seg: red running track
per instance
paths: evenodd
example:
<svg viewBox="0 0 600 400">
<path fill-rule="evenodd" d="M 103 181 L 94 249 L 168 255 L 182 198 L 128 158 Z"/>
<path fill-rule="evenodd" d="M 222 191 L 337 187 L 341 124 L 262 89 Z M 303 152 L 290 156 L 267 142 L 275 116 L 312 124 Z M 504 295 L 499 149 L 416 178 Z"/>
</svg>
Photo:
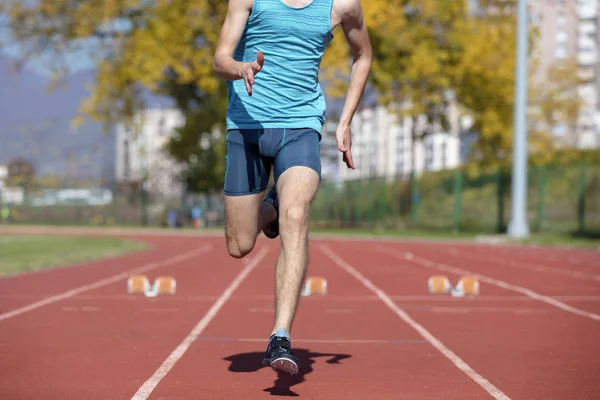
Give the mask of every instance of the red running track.
<svg viewBox="0 0 600 400">
<path fill-rule="evenodd" d="M 278 249 L 277 241 L 259 240 L 256 250 L 246 261 L 228 258 L 221 237 L 137 236 L 154 246 L 150 251 L 90 264 L 0 279 L 0 398 L 80 400 L 91 399 L 260 399 L 298 397 L 308 399 L 600 399 L 600 358 L 600 282 L 592 277 L 600 273 L 599 253 L 580 250 L 564 250 L 467 244 L 312 240 L 309 274 L 327 277 L 329 289 L 327 296 L 303 298 L 292 333 L 293 346 L 301 362 L 301 373 L 295 377 L 281 376 L 260 365 L 272 323 L 274 266 Z M 492 283 L 481 282 L 481 295 L 472 299 L 427 294 L 427 277 L 443 272 L 455 283 L 460 275 L 457 271 L 473 272 Z M 166 273 L 177 278 L 177 295 L 148 298 L 126 294 L 126 274 L 135 269 L 145 270 L 150 279 Z"/>
</svg>

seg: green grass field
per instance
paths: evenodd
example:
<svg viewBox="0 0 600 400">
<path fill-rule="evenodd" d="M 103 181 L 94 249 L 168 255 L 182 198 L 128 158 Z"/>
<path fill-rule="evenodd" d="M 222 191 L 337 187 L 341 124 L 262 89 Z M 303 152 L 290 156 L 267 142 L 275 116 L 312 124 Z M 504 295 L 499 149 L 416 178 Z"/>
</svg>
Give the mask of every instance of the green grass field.
<svg viewBox="0 0 600 400">
<path fill-rule="evenodd" d="M 70 264 L 93 261 L 100 259 L 124 254 L 145 249 L 145 244 L 133 241 L 110 238 L 49 236 L 4 236 L 0 235 L 0 276 L 10 275 Z"/>
</svg>

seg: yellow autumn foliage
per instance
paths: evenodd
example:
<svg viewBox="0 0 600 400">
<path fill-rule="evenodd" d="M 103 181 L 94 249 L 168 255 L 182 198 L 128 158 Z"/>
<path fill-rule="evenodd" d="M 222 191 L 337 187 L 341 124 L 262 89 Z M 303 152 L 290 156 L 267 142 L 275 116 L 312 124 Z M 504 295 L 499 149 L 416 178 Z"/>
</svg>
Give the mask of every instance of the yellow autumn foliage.
<svg viewBox="0 0 600 400">
<path fill-rule="evenodd" d="M 476 150 L 479 160 L 492 165 L 512 149 L 512 115 L 513 111 L 515 31 L 514 0 L 481 0 L 478 13 L 472 13 L 467 0 L 370 0 L 361 2 L 375 52 L 370 85 L 378 91 L 378 100 L 411 117 L 427 115 L 433 123 L 442 124 L 448 101 L 447 94 L 452 91 L 459 107 L 474 118 L 474 129 L 480 136 Z M 102 121 L 112 121 L 131 116 L 141 107 L 140 94 L 145 89 L 164 95 L 165 72 L 170 71 L 180 84 L 192 84 L 205 94 L 222 93 L 222 83 L 212 71 L 213 55 L 227 7 L 227 0 L 156 0 L 151 2 L 139 0 L 39 0 L 24 2 L 17 0 L 3 0 L 3 11 L 9 16 L 10 34 L 32 54 L 49 53 L 63 56 L 87 43 L 89 57 L 96 62 L 98 74 L 90 95 L 82 104 L 82 115 Z M 336 28 L 334 39 L 324 57 L 321 78 L 331 96 L 344 96 L 350 70 L 351 57 L 341 28 Z"/>
</svg>

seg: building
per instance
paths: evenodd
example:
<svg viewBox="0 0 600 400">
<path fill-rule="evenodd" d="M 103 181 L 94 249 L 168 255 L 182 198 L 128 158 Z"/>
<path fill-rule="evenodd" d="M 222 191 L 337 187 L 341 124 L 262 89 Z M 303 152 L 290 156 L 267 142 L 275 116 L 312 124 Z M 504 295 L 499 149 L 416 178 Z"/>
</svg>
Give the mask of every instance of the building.
<svg viewBox="0 0 600 400">
<path fill-rule="evenodd" d="M 23 188 L 19 187 L 6 187 L 6 180 L 8 177 L 8 167 L 5 165 L 0 165 L 0 205 L 20 205 L 24 203 L 25 199 L 25 192 Z"/>
<path fill-rule="evenodd" d="M 0 186 L 2 186 L 4 185 L 4 181 L 8 178 L 8 167 L 5 165 L 0 165 Z"/>
<path fill-rule="evenodd" d="M 547 80 L 547 73 L 549 68 L 561 61 L 570 60 L 577 60 L 579 77 L 582 81 L 578 89 L 582 104 L 576 126 L 576 132 L 570 132 L 568 127 L 560 126 L 554 127 L 554 133 L 558 139 L 563 139 L 568 143 L 580 148 L 600 147 L 600 131 L 598 122 L 600 115 L 600 60 L 598 56 L 598 45 L 600 41 L 600 31 L 598 27 L 600 20 L 600 11 L 598 5 L 598 0 L 529 0 L 532 24 L 538 29 L 539 39 L 534 56 L 538 66 L 532 84 L 544 84 Z"/>
<path fill-rule="evenodd" d="M 379 176 L 392 178 L 409 176 L 413 170 L 419 175 L 426 171 L 436 171 L 454 168 L 460 165 L 464 160 L 468 151 L 465 146 L 461 132 L 468 128 L 462 120 L 469 122 L 465 117 L 459 116 L 456 108 L 452 107 L 449 111 L 451 126 L 451 132 L 436 131 L 415 143 L 413 155 L 412 126 L 411 118 L 398 116 L 382 105 L 373 104 L 361 107 L 355 114 L 352 124 L 352 154 L 357 170 L 351 170 L 347 168 L 338 149 L 335 134 L 337 124 L 334 120 L 327 122 L 323 130 L 323 138 L 321 144 L 322 166 L 322 176 L 324 181 L 341 181 Z"/>
<path fill-rule="evenodd" d="M 165 147 L 175 128 L 181 125 L 184 121 L 184 116 L 176 109 L 147 109 L 140 113 L 135 120 L 138 128 L 134 129 L 129 125 L 123 123 L 118 125 L 116 129 L 116 181 L 122 183 L 129 183 L 142 182 L 146 176 L 146 189 L 153 195 L 176 198 L 181 196 L 184 187 L 178 180 L 183 167 L 174 161 L 167 153 Z"/>
</svg>

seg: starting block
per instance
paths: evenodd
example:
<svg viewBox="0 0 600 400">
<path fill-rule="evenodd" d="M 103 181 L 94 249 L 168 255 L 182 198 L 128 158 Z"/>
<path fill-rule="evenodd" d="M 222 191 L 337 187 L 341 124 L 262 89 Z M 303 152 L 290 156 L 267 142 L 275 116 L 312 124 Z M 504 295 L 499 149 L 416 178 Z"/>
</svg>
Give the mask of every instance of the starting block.
<svg viewBox="0 0 600 400">
<path fill-rule="evenodd" d="M 140 293 L 144 293 L 150 290 L 150 283 L 148 279 L 145 275 L 134 275 L 129 278 L 127 284 L 127 290 L 128 294 Z"/>
<path fill-rule="evenodd" d="M 451 290 L 451 285 L 449 279 L 445 276 L 431 276 L 428 280 L 428 284 L 429 292 L 434 294 L 438 294 L 447 293 Z"/>
<path fill-rule="evenodd" d="M 327 280 L 323 277 L 310 277 L 305 280 L 304 286 L 302 292 L 302 296 L 319 295 L 325 295 L 327 292 Z"/>
<path fill-rule="evenodd" d="M 451 294 L 456 297 L 461 297 L 465 295 L 470 295 L 474 296 L 479 294 L 479 282 L 477 278 L 469 276 L 464 276 L 466 277 L 461 277 L 456 286 L 452 289 Z"/>
<path fill-rule="evenodd" d="M 147 297 L 155 297 L 159 295 L 168 294 L 172 295 L 176 293 L 176 280 L 170 276 L 163 276 L 156 278 L 152 286 L 150 284 L 148 278 L 144 275 L 140 275 L 136 276 L 133 276 L 128 279 L 128 294 L 138 293 L 142 293 Z"/>
<path fill-rule="evenodd" d="M 162 276 L 155 279 L 154 283 L 151 289 L 144 294 L 148 297 L 155 297 L 160 294 L 169 294 L 173 295 L 176 291 L 176 282 L 174 278 L 169 276 Z"/>
</svg>

